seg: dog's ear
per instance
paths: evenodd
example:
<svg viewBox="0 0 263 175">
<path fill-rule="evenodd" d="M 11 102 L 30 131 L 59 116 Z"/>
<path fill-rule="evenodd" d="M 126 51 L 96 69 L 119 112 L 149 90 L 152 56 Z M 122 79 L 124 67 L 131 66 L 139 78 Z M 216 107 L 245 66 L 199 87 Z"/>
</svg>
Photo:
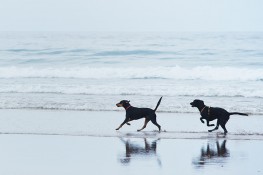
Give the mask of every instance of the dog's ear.
<svg viewBox="0 0 263 175">
<path fill-rule="evenodd" d="M 204 101 L 203 100 L 199 100 L 199 104 L 204 105 Z"/>
</svg>

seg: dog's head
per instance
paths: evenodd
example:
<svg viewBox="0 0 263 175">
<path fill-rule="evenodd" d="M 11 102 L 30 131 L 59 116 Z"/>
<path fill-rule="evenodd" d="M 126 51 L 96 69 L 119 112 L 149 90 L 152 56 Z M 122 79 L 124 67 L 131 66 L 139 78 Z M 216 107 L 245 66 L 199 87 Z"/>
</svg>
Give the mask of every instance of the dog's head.
<svg viewBox="0 0 263 175">
<path fill-rule="evenodd" d="M 123 100 L 116 104 L 117 107 L 126 107 L 130 106 L 129 102 L 131 102 L 127 100 Z"/>
<path fill-rule="evenodd" d="M 204 106 L 204 101 L 196 99 L 194 101 L 189 104 L 193 107 L 200 107 Z"/>
</svg>

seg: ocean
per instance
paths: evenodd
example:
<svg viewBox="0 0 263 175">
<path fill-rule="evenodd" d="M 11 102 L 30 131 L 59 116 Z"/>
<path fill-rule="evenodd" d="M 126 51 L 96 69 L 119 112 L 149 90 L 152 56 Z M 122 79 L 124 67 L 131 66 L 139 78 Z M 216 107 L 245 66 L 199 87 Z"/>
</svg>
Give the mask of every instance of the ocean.
<svg viewBox="0 0 263 175">
<path fill-rule="evenodd" d="M 135 33 L 63 32 L 0 32 L 0 109 L 27 109 L 60 110 L 109 111 L 123 111 L 115 105 L 121 100 L 130 100 L 132 106 L 154 108 L 159 98 L 163 96 L 162 102 L 158 109 L 159 112 L 180 113 L 198 113 L 197 109 L 191 107 L 189 103 L 195 99 L 201 99 L 209 106 L 215 106 L 224 108 L 230 112 L 245 112 L 251 114 L 263 114 L 263 33 L 139 33 Z"/>
</svg>

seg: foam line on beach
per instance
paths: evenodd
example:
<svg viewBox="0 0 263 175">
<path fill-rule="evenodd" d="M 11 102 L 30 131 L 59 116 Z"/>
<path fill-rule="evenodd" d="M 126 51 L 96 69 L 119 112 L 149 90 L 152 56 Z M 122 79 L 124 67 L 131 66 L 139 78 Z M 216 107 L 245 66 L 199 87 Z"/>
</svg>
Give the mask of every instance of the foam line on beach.
<svg viewBox="0 0 263 175">
<path fill-rule="evenodd" d="M 19 133 L 13 132 L 1 132 L 0 135 L 29 135 L 50 136 L 67 136 L 86 137 L 111 137 L 132 138 L 145 138 L 166 139 L 217 139 L 238 140 L 263 140 L 263 133 L 230 133 L 226 135 L 220 132 L 213 133 L 199 132 L 162 132 L 160 133 L 156 131 L 150 131 L 146 132 L 116 132 L 116 134 L 104 134 L 80 133 L 48 133 L 34 132 L 36 133 L 30 132 L 23 132 Z"/>
</svg>

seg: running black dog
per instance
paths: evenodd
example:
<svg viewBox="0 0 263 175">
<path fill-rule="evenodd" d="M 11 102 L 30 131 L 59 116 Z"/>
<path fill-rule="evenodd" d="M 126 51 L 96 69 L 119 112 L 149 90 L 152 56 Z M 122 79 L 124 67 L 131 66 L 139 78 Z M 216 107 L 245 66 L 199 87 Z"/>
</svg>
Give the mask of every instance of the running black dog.
<svg viewBox="0 0 263 175">
<path fill-rule="evenodd" d="M 158 127 L 159 131 L 161 131 L 161 126 L 157 123 L 156 119 L 156 115 L 155 112 L 160 104 L 162 99 L 162 97 L 161 97 L 158 102 L 157 105 L 154 110 L 153 110 L 149 108 L 137 108 L 130 105 L 130 101 L 124 100 L 123 100 L 116 104 L 117 107 L 124 107 L 126 111 L 126 117 L 122 124 L 115 130 L 118 130 L 125 124 L 131 125 L 127 122 L 134 120 L 140 119 L 141 118 L 145 118 L 145 122 L 142 128 L 137 130 L 138 131 L 140 131 L 144 129 L 149 121 L 150 121 L 155 125 Z"/>
<path fill-rule="evenodd" d="M 202 100 L 199 100 L 197 99 L 192 102 L 189 104 L 193 107 L 197 107 L 199 109 L 201 117 L 200 119 L 202 123 L 204 123 L 203 119 L 205 119 L 207 122 L 207 126 L 214 126 L 214 124 L 209 124 L 210 121 L 217 119 L 217 123 L 215 128 L 207 131 L 211 132 L 218 129 L 219 125 L 223 128 L 225 134 L 228 132 L 225 126 L 228 120 L 230 115 L 236 115 L 234 114 L 248 116 L 248 114 L 236 112 L 229 113 L 224 109 L 216 107 L 210 107 L 206 106 Z"/>
</svg>

